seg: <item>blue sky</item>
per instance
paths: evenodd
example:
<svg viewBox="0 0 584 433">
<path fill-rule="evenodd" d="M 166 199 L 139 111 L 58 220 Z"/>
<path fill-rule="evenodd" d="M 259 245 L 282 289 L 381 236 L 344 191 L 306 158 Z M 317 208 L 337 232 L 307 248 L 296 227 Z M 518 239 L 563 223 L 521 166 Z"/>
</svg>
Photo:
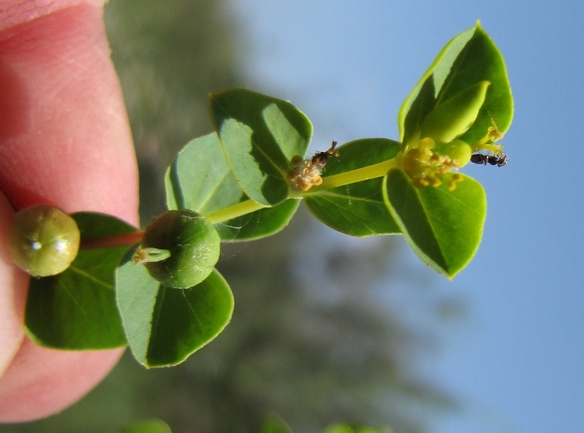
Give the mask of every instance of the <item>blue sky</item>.
<svg viewBox="0 0 584 433">
<path fill-rule="evenodd" d="M 477 18 L 498 45 L 506 60 L 515 102 L 514 123 L 503 141 L 510 160 L 505 168 L 473 166 L 464 171 L 482 182 L 487 192 L 489 206 L 483 241 L 474 261 L 451 283 L 440 282 L 440 290 L 461 293 L 470 304 L 471 314 L 434 366 L 436 378 L 466 401 L 465 412 L 436 422 L 437 433 L 581 431 L 584 420 L 584 285 L 582 281 L 584 228 L 582 222 L 584 142 L 579 129 L 584 123 L 584 5 L 580 2 L 519 1 L 511 2 L 428 1 L 424 2 L 301 0 L 292 1 L 242 0 L 232 2 L 237 19 L 245 26 L 251 55 L 248 64 L 249 86 L 291 101 L 309 115 L 315 126 L 315 141 L 323 149 L 333 138 L 341 143 L 354 139 L 379 136 L 397 139 L 396 116 L 401 103 L 444 44 L 452 37 L 475 24 Z M 419 261 L 420 272 L 429 272 Z"/>
</svg>

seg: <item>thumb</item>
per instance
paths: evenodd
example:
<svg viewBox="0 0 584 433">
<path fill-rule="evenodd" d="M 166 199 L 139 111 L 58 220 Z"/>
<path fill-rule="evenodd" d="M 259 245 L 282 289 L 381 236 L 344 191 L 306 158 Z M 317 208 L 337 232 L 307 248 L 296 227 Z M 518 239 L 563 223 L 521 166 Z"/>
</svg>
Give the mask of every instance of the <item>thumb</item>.
<svg viewBox="0 0 584 433">
<path fill-rule="evenodd" d="M 28 278 L 7 261 L 5 242 L 1 242 L 13 213 L 11 205 L 17 209 L 36 203 L 56 205 L 68 212 L 84 210 L 111 214 L 137 225 L 137 170 L 128 123 L 118 82 L 112 67 L 102 20 L 102 1 L 88 1 L 4 0 L 0 13 L 0 156 L 0 217 L 0 377 L 0 422 L 26 421 L 50 415 L 73 403 L 98 383 L 117 362 L 123 350 L 84 352 L 55 351 L 39 347 L 22 335 L 22 320 Z"/>
</svg>

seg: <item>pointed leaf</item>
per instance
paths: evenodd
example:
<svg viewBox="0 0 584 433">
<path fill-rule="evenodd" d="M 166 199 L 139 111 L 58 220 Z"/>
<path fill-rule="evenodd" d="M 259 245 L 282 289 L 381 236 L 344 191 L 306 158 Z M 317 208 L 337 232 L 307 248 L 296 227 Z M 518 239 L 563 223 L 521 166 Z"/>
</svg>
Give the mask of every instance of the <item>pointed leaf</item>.
<svg viewBox="0 0 584 433">
<path fill-rule="evenodd" d="M 459 138 L 470 143 L 476 142 L 486 134 L 487 129 L 491 124 L 491 118 L 495 121 L 499 130 L 504 133 L 510 126 L 513 114 L 513 102 L 507 73 L 503 58 L 497 47 L 478 23 L 477 25 L 452 39 L 442 50 L 402 105 L 398 117 L 398 124 L 400 132 L 400 140 L 405 143 L 414 138 L 423 120 L 433 108 L 468 88 L 482 81 L 491 82 L 485 100 L 476 120 L 470 129 Z"/>
<path fill-rule="evenodd" d="M 131 258 L 133 250 L 124 259 L 116 274 L 117 301 L 127 340 L 134 356 L 139 362 L 147 367 L 160 367 L 180 364 L 194 352 L 201 348 L 216 337 L 230 321 L 234 306 L 233 295 L 227 283 L 216 270 L 204 281 L 198 285 L 188 289 L 173 289 L 162 285 L 152 278 L 144 266 L 135 265 Z"/>
<path fill-rule="evenodd" d="M 285 200 L 288 196 L 289 187 L 286 177 L 292 157 L 296 155 L 304 155 L 309 144 L 312 133 L 312 126 L 306 116 L 290 103 L 242 89 L 236 89 L 211 95 L 210 103 L 213 120 L 229 164 L 245 193 L 253 200 L 265 206 L 273 206 Z"/>
<path fill-rule="evenodd" d="M 264 422 L 262 428 L 261 433 L 293 433 L 291 429 L 284 420 L 277 416 L 271 414 Z"/>
<path fill-rule="evenodd" d="M 387 174 L 384 191 L 386 203 L 410 246 L 423 261 L 436 270 L 452 278 L 469 263 L 476 251 L 480 242 L 486 214 L 486 196 L 480 183 L 465 175 L 463 181 L 457 183 L 454 192 L 447 189 L 448 177 L 440 188 L 415 188 L 408 177 L 402 170 L 394 169 Z"/>
<path fill-rule="evenodd" d="M 27 302 L 25 323 L 27 333 L 32 340 L 43 346 L 61 349 L 79 350 L 102 349 L 124 346 L 126 343 L 115 301 L 114 288 L 114 272 L 122 256 L 129 247 L 126 246 L 95 249 L 81 249 L 77 257 L 67 270 L 56 276 L 31 280 Z M 80 230 L 82 243 L 88 239 L 131 232 L 137 229 L 116 218 L 98 213 L 83 212 L 72 214 Z"/>
<path fill-rule="evenodd" d="M 401 231 L 386 207 L 382 193 L 383 177 L 375 178 L 334 188 L 321 190 L 305 196 L 304 200 L 311 213 L 323 223 L 340 232 L 354 236 L 366 236 L 388 234 L 397 234 Z M 329 158 L 323 178 L 345 173 L 395 158 L 400 149 L 399 143 L 388 139 L 375 138 L 352 141 L 338 148 L 340 156 L 336 158 Z"/>
<path fill-rule="evenodd" d="M 250 200 L 242 191 L 226 160 L 217 134 L 213 133 L 193 140 L 183 148 L 167 172 L 165 180 L 168 209 L 189 209 L 194 210 L 212 219 L 220 214 L 229 215 L 229 208 Z M 286 226 L 299 206 L 298 200 L 289 200 L 270 208 L 266 208 L 238 217 L 219 222 L 215 226 L 224 241 L 240 241 L 256 239 L 274 234 Z"/>
</svg>

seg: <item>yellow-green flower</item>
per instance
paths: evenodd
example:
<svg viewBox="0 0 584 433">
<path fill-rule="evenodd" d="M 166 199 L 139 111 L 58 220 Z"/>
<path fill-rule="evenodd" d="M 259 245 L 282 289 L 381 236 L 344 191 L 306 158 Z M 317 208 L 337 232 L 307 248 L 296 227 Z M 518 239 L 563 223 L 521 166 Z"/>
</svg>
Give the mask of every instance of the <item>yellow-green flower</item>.
<svg viewBox="0 0 584 433">
<path fill-rule="evenodd" d="M 446 155 L 431 151 L 435 146 L 435 141 L 431 138 L 427 137 L 420 140 L 417 147 L 407 151 L 403 161 L 403 166 L 404 170 L 412 180 L 412 184 L 417 188 L 432 187 L 438 187 L 443 184 L 443 179 L 446 174 L 459 167 L 459 163 L 457 159 L 453 159 Z M 463 179 L 459 172 L 449 178 L 448 187 L 452 192 L 456 187 L 456 183 Z"/>
<path fill-rule="evenodd" d="M 464 166 L 470 162 L 473 152 L 487 151 L 496 157 L 504 157 L 502 146 L 495 143 L 504 136 L 497 128 L 494 121 L 484 137 L 474 144 L 470 145 L 458 138 L 470 128 L 477 118 L 480 110 L 484 103 L 490 82 L 482 81 L 467 88 L 451 98 L 437 105 L 424 119 L 418 133 L 410 142 L 405 144 L 403 164 L 404 170 L 410 177 L 414 186 L 419 188 L 430 187 L 439 187 L 447 174 Z M 448 187 L 452 192 L 456 187 L 456 183 L 463 179 L 462 175 L 456 173 L 448 178 Z"/>
</svg>

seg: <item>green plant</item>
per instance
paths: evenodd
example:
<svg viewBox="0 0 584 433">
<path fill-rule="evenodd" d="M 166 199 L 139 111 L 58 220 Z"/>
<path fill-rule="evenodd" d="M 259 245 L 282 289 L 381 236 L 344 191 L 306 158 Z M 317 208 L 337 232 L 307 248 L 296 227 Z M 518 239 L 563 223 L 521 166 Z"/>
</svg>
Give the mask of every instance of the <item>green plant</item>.
<svg viewBox="0 0 584 433">
<path fill-rule="evenodd" d="M 129 345 L 137 361 L 148 367 L 176 365 L 213 339 L 229 322 L 235 302 L 227 282 L 213 267 L 217 260 L 219 239 L 224 242 L 248 241 L 272 235 L 285 227 L 303 200 L 314 216 L 333 229 L 352 236 L 401 234 L 425 263 L 451 279 L 468 264 L 479 246 L 486 213 L 486 196 L 480 183 L 457 171 L 469 162 L 502 165 L 508 160 L 498 142 L 509 127 L 513 113 L 512 98 L 503 59 L 493 42 L 478 24 L 450 40 L 404 102 L 398 115 L 399 141 L 379 137 L 357 140 L 305 157 L 313 133 L 309 118 L 290 103 L 246 90 L 236 89 L 210 95 L 210 112 L 216 131 L 192 141 L 180 152 L 165 178 L 168 212 L 156 218 L 146 233 L 108 215 L 85 212 L 71 214 L 81 233 L 80 250 L 71 265 L 58 275 L 31 280 L 26 310 L 26 330 L 31 339 L 47 347 L 76 350 L 103 349 Z M 176 215 L 188 216 L 192 224 L 178 222 Z M 151 231 L 156 242 L 149 240 Z"/>
</svg>

